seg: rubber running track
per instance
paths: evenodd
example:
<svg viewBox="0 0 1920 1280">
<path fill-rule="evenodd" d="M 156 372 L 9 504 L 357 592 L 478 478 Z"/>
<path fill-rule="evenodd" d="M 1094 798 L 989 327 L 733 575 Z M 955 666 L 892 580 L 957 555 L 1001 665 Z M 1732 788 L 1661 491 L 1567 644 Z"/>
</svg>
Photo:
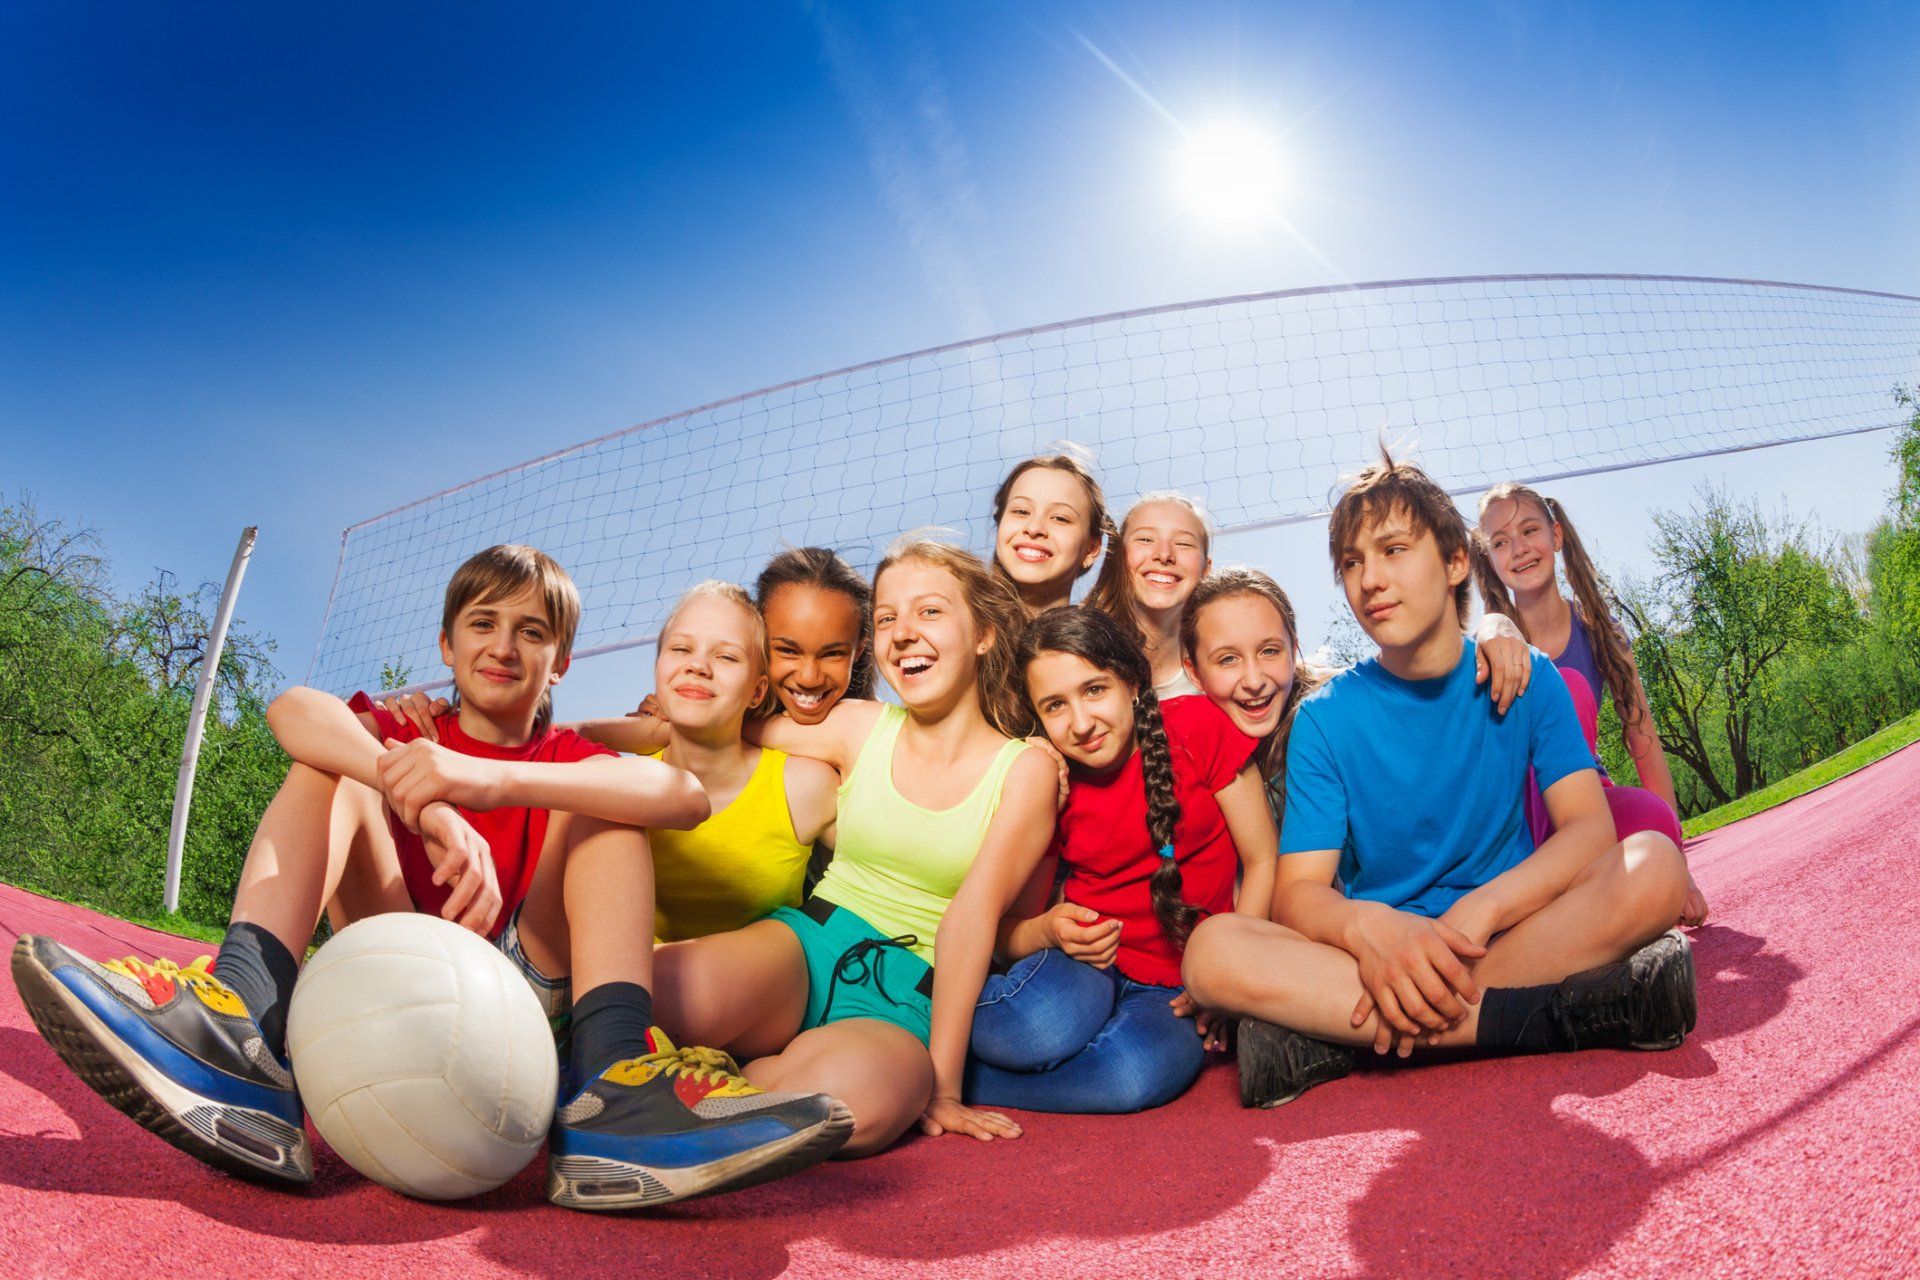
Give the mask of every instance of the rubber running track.
<svg viewBox="0 0 1920 1280">
<path fill-rule="evenodd" d="M 1700 974 L 1701 1025 L 1683 1049 L 1661 1054 L 1606 1052 L 1372 1072 L 1324 1087 L 1275 1112 L 1241 1112 L 1230 1066 L 1213 1065 L 1175 1105 L 1136 1117 L 1030 1117 L 1018 1142 L 912 1138 L 881 1158 L 836 1164 L 742 1193 L 622 1218 L 589 1217 L 544 1204 L 541 1160 L 499 1192 L 453 1207 L 412 1202 L 361 1179 L 323 1147 L 307 1193 L 272 1192 L 220 1176 L 137 1130 L 68 1074 L 32 1030 L 10 983 L 0 983 L 0 1276 L 245 1277 L 595 1275 L 1115 1277 L 1137 1275 L 1473 1276 L 1911 1276 L 1920 1270 L 1908 1241 L 1920 1202 L 1920 938 L 1920 747 L 1912 747 L 1808 796 L 1695 841 L 1689 853 L 1715 914 L 1693 937 Z M 0 886 L 0 936 L 46 931 L 97 957 L 138 952 L 190 959 L 197 945 Z"/>
</svg>

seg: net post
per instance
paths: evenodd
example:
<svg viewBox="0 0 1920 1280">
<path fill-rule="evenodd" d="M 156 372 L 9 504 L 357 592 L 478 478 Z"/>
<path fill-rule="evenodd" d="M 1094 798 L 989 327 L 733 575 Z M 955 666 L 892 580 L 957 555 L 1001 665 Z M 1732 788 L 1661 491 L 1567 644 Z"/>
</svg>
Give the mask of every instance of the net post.
<svg viewBox="0 0 1920 1280">
<path fill-rule="evenodd" d="M 256 539 L 257 526 L 249 526 L 243 529 L 226 581 L 206 649 L 191 708 L 176 785 L 165 871 L 164 908 L 170 914 L 177 910 L 185 838 L 200 745 L 206 717 L 227 632 L 245 569 Z"/>
</svg>

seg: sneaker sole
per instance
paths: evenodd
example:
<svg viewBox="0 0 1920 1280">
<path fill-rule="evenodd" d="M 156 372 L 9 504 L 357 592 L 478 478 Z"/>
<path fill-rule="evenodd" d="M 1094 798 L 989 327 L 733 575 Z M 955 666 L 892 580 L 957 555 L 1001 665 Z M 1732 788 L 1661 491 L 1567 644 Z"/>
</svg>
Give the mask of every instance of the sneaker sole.
<svg viewBox="0 0 1920 1280">
<path fill-rule="evenodd" d="M 38 957 L 28 939 L 22 937 L 14 947 L 10 969 L 19 994 L 37 1030 L 75 1075 L 117 1110 L 174 1147 L 217 1169 L 254 1181 L 278 1185 L 307 1185 L 313 1181 L 311 1149 L 305 1135 L 271 1114 L 212 1101 L 174 1082 L 124 1045 L 111 1029 L 64 985 Z"/>
<path fill-rule="evenodd" d="M 1660 1027 L 1677 1026 L 1681 1030 L 1666 1036 L 1634 1041 L 1629 1047 L 1644 1051 L 1664 1051 L 1679 1047 L 1697 1024 L 1697 973 L 1689 941 L 1677 929 L 1669 931 L 1645 950 L 1650 988 L 1648 995 L 1649 1022 Z"/>
<path fill-rule="evenodd" d="M 823 1120 L 784 1139 L 707 1164 L 678 1168 L 650 1167 L 593 1156 L 556 1156 L 548 1161 L 548 1200 L 558 1206 L 591 1211 L 615 1211 L 656 1206 L 753 1186 L 792 1174 L 825 1160 L 841 1148 L 853 1134 L 854 1119 L 845 1105 L 835 1101 L 831 1113 Z"/>
</svg>

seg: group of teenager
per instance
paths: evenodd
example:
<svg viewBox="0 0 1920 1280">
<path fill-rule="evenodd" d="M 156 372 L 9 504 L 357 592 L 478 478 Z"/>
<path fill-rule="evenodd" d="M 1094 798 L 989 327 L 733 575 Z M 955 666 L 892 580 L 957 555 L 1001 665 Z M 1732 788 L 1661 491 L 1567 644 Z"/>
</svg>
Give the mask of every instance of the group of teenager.
<svg viewBox="0 0 1920 1280">
<path fill-rule="evenodd" d="M 1332 570 L 1376 655 L 1337 673 L 1306 663 L 1288 595 L 1263 571 L 1213 566 L 1204 511 L 1179 493 L 1143 496 L 1116 525 L 1086 460 L 1065 452 L 1022 461 L 994 494 L 991 557 L 920 536 L 898 542 L 867 581 L 830 549 L 777 554 L 755 587 L 706 582 L 686 593 L 658 634 L 653 693 L 631 714 L 556 726 L 550 692 L 566 673 L 581 602 L 563 568 L 533 547 L 496 545 L 462 564 L 447 587 L 439 643 L 455 695 L 349 699 L 295 687 L 274 700 L 267 719 L 293 763 L 250 845 L 225 941 L 211 961 L 91 960 L 45 936 L 19 939 L 12 973 L 38 1029 L 78 1076 L 145 1128 L 214 1166 L 261 1181 L 311 1182 L 312 1156 L 285 1043 L 290 992 L 323 911 L 335 928 L 383 911 L 429 911 L 491 938 L 525 975 L 554 1027 L 565 1070 L 549 1147 L 549 1198 L 576 1209 L 622 1209 L 750 1185 L 839 1156 L 876 1154 L 909 1130 L 1016 1139 L 1020 1112 L 1130 1112 L 1169 1103 L 1194 1082 L 1210 1049 L 1236 1052 L 1243 1105 L 1272 1107 L 1374 1060 L 1678 1045 L 1695 1022 L 1695 978 L 1682 925 L 1707 914 L 1684 860 L 1670 780 L 1626 639 L 1564 508 L 1519 484 L 1486 493 L 1476 530 L 1425 473 L 1384 453 L 1343 491 L 1328 523 Z M 1614 785 L 1596 756 L 1597 699 L 1612 696 L 1642 787 Z M 1477 575 L 1485 616 L 1469 631 L 1469 592 Z"/>
</svg>

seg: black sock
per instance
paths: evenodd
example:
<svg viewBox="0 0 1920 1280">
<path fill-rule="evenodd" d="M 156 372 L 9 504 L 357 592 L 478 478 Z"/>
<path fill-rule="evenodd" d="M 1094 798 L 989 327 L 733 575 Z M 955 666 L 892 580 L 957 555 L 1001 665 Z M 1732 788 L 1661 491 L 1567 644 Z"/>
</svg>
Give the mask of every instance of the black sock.
<svg viewBox="0 0 1920 1280">
<path fill-rule="evenodd" d="M 1480 1048 L 1512 1053 L 1551 1052 L 1561 1048 L 1559 1034 L 1549 1014 L 1550 1003 L 1558 984 L 1523 988 L 1491 988 L 1482 993 L 1475 1043 Z"/>
<path fill-rule="evenodd" d="M 574 1000 L 572 1023 L 572 1078 L 576 1088 L 591 1081 L 616 1062 L 648 1055 L 654 1050 L 648 1036 L 652 1012 L 651 995 L 646 988 L 631 982 L 612 982 L 597 986 Z"/>
<path fill-rule="evenodd" d="M 260 1028 L 268 1048 L 278 1059 L 286 1056 L 286 1017 L 288 1004 L 298 973 L 298 962 L 284 944 L 270 932 L 250 922 L 230 923 L 211 972 L 236 992 Z"/>
</svg>

